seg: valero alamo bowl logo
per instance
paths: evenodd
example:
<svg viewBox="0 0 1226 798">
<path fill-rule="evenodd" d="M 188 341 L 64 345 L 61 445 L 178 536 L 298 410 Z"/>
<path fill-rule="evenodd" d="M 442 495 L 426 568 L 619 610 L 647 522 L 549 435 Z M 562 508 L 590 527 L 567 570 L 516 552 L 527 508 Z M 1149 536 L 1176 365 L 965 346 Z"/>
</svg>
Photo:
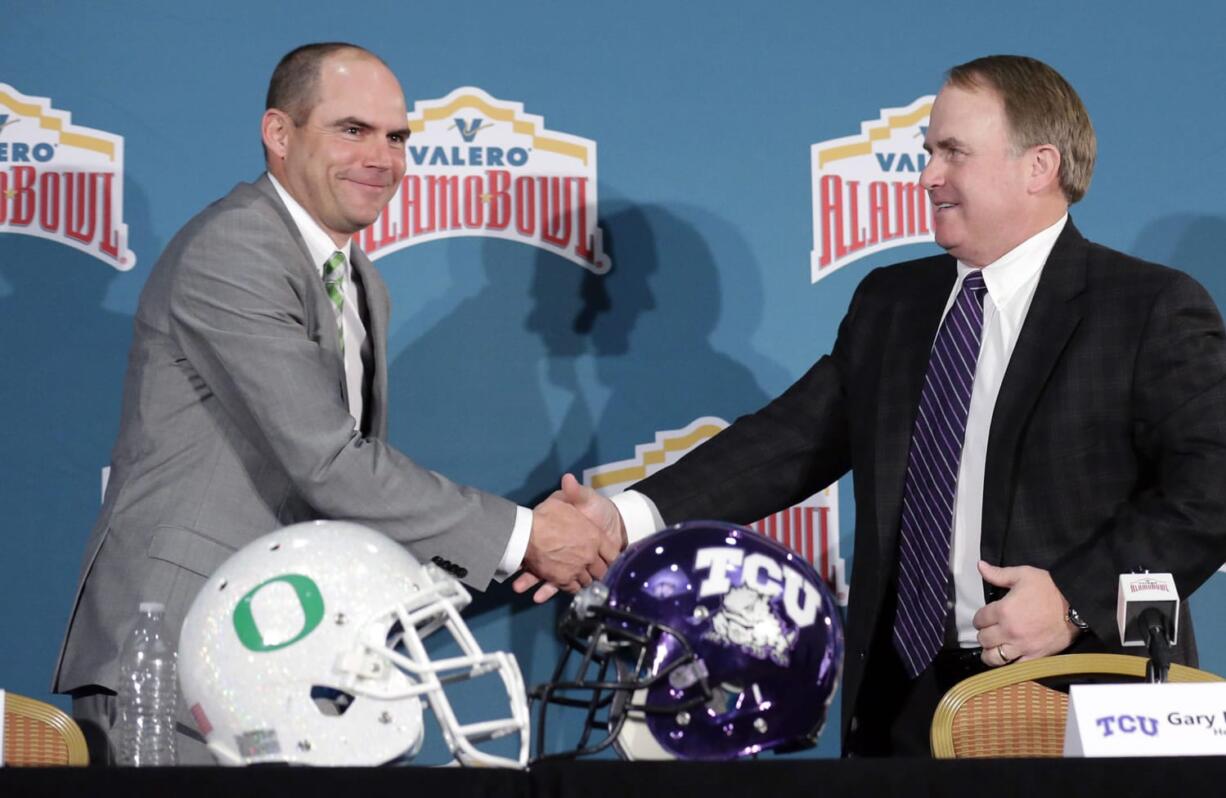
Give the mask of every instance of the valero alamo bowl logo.
<svg viewBox="0 0 1226 798">
<path fill-rule="evenodd" d="M 26 96 L 8 84 L 0 83 L 0 233 L 16 233 L 44 238 L 73 247 L 122 271 L 130 270 L 137 262 L 128 245 L 128 230 L 123 221 L 124 145 L 120 136 L 71 124 L 71 113 L 52 108 L 50 99 Z"/>
<path fill-rule="evenodd" d="M 811 146 L 814 244 L 811 256 L 811 279 L 814 283 L 862 257 L 903 245 L 933 241 L 931 203 L 918 181 L 928 157 L 922 147 L 934 96 L 922 96 L 903 108 L 882 109 L 879 119 L 862 122 L 861 134 L 817 143 Z"/>
<path fill-rule="evenodd" d="M 417 102 L 408 117 L 411 134 L 406 146 L 407 171 L 398 191 L 376 222 L 359 235 L 358 242 L 372 259 L 421 243 L 460 236 L 494 237 L 521 242 L 556 254 L 598 274 L 610 269 L 597 220 L 597 158 L 595 141 L 545 129 L 543 118 L 525 113 L 521 103 L 498 100 L 477 87 L 461 87 L 440 99 Z"/>
</svg>

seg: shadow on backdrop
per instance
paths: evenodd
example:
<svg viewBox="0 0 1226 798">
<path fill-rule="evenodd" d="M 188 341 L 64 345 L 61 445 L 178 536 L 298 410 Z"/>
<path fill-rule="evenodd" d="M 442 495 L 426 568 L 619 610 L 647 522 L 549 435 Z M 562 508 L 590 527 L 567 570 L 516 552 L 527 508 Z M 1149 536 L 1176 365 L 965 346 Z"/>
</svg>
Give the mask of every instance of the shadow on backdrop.
<svg viewBox="0 0 1226 798">
<path fill-rule="evenodd" d="M 1226 217 L 1186 213 L 1164 216 L 1146 225 L 1138 235 L 1131 254 L 1144 259 L 1171 266 L 1191 274 L 1208 289 L 1220 309 L 1226 306 L 1226 274 L 1221 267 L 1223 255 L 1226 250 Z"/>
<path fill-rule="evenodd" d="M 695 207 L 676 208 L 606 200 L 602 220 L 606 250 L 614 263 L 611 273 L 598 277 L 550 253 L 497 240 L 449 242 L 447 267 L 452 273 L 451 297 L 437 303 L 452 307 L 398 353 L 390 370 L 394 441 L 426 466 L 531 506 L 556 489 L 561 474 L 633 456 L 635 444 L 652 440 L 656 430 L 683 426 L 701 415 L 718 415 L 730 420 L 770 399 L 760 383 L 785 384 L 788 376 L 774 361 L 753 350 L 749 340 L 761 319 L 762 280 L 740 234 L 727 221 Z M 477 597 L 466 616 L 487 645 L 505 632 L 494 627 L 509 622 L 508 646 L 517 654 L 529 685 L 547 679 L 559 654 L 553 627 L 570 602 L 566 596 L 540 608 L 497 587 Z M 737 352 L 720 352 L 713 343 L 717 328 Z M 724 303 L 724 287 L 732 289 L 736 300 Z M 401 441 L 394 431 L 412 429 Z M 555 725 L 562 735 L 574 730 Z"/>
<path fill-rule="evenodd" d="M 599 382 L 610 392 L 597 428 L 601 448 L 588 466 L 634 457 L 634 445 L 653 441 L 655 431 L 682 427 L 701 415 L 715 415 L 730 421 L 765 404 L 772 397 L 762 385 L 787 385 L 787 374 L 768 354 L 757 351 L 750 341 L 764 313 L 761 274 L 740 232 L 726 220 L 706 210 L 686 205 L 639 205 L 618 201 L 606 203 L 606 239 L 615 267 L 604 283 L 610 309 L 595 319 L 591 336 Z"/>
<path fill-rule="evenodd" d="M 517 243 L 492 239 L 456 239 L 410 252 L 419 269 L 439 268 L 448 273 L 440 294 L 398 333 L 389 374 L 391 443 L 422 464 L 458 482 L 476 486 L 530 507 L 552 490 L 564 469 L 590 447 L 593 430 L 588 401 L 575 376 L 575 359 L 588 349 L 583 334 L 574 330 L 574 320 L 582 313 L 584 269 L 557 256 Z M 514 650 L 529 685 L 538 678 L 538 663 L 553 662 L 552 605 L 534 606 L 529 597 L 512 595 L 509 585 L 492 585 L 486 593 L 476 593 L 465 618 L 484 649 Z M 457 712 L 479 718 L 481 705 L 492 706 L 495 693 L 476 691 L 458 698 Z M 418 762 L 437 762 L 443 752 L 429 741 Z"/>
</svg>

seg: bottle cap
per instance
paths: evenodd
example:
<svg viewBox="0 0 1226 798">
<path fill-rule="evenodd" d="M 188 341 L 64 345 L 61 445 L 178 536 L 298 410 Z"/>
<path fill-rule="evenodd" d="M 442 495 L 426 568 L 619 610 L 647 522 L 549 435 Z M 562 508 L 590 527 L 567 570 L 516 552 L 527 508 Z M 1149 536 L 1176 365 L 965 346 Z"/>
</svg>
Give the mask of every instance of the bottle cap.
<svg viewBox="0 0 1226 798">
<path fill-rule="evenodd" d="M 141 602 L 139 606 L 139 611 L 142 613 L 154 613 L 156 614 L 164 612 L 164 604 L 160 602 Z"/>
</svg>

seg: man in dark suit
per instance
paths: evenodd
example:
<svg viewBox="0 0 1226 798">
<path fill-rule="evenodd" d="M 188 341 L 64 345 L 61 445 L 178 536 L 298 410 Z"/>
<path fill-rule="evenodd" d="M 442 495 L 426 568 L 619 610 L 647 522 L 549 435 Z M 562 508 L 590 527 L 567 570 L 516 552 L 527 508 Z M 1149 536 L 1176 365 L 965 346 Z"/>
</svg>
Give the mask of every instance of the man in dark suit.
<svg viewBox="0 0 1226 798">
<path fill-rule="evenodd" d="M 1093 128 L 1078 95 L 1058 73 L 1034 59 L 994 55 L 953 68 L 933 107 L 924 147 L 932 155 L 920 179 L 933 204 L 935 241 L 949 253 L 873 271 L 856 290 L 833 349 L 780 397 L 611 502 L 562 479 L 565 489 L 608 534 L 636 539 L 668 523 L 703 517 L 750 522 L 805 498 L 851 469 L 855 482 L 856 526 L 842 701 L 842 741 L 848 754 L 927 755 L 931 714 L 945 689 L 976 670 L 1071 651 L 1119 651 L 1115 614 L 1117 574 L 1141 570 L 1173 573 L 1179 592 L 1187 597 L 1226 559 L 1226 342 L 1219 313 L 1203 288 L 1183 273 L 1128 257 L 1084 240 L 1066 213 L 1088 188 L 1096 151 Z M 1196 653 L 1184 602 L 1178 658 L 1194 665 Z"/>
<path fill-rule="evenodd" d="M 74 696 L 74 712 L 92 739 L 95 757 L 106 757 L 105 740 L 117 720 L 118 654 L 141 601 L 160 601 L 173 639 L 200 585 L 228 555 L 259 535 L 291 523 L 326 518 L 353 520 L 398 539 L 423 562 L 432 562 L 477 588 L 522 568 L 548 583 L 571 591 L 601 575 L 617 547 L 569 505 L 553 499 L 531 511 L 426 470 L 387 443 L 386 334 L 390 310 L 386 287 L 351 237 L 374 221 L 396 190 L 406 169 L 407 118 L 404 93 L 381 59 L 351 44 L 309 44 L 285 55 L 272 76 L 262 130 L 268 173 L 210 206 L 181 229 L 155 266 L 141 295 L 125 388 L 124 411 L 103 508 L 89 542 L 52 689 Z M 185 764 L 211 761 L 181 707 L 180 757 Z"/>
</svg>

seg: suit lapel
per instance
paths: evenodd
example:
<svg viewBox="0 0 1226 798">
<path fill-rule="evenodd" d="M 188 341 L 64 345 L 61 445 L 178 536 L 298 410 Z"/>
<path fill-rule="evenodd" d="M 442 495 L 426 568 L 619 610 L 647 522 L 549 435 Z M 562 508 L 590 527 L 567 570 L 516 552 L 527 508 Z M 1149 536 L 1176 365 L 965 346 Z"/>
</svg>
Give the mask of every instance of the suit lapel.
<svg viewBox="0 0 1226 798">
<path fill-rule="evenodd" d="M 313 262 L 309 249 L 292 217 L 266 174 L 253 184 L 267 198 L 303 257 L 296 263 L 288 266 L 299 271 L 308 292 L 306 301 L 311 305 L 313 320 L 318 324 L 325 319 L 331 322 L 335 319 L 335 310 L 325 291 L 319 265 Z M 348 390 L 344 362 L 335 336 L 320 331 L 321 346 L 333 354 L 336 367 L 339 388 L 344 402 L 348 404 Z"/>
<path fill-rule="evenodd" d="M 292 217 L 266 174 L 253 184 L 266 198 L 284 225 L 289 235 L 302 255 L 302 259 L 297 265 L 301 275 L 315 277 L 316 281 L 321 282 L 320 293 L 322 294 L 322 283 L 318 265 L 313 264 L 308 247 Z"/>
<path fill-rule="evenodd" d="M 369 433 L 377 437 L 385 437 L 387 426 L 387 376 L 386 339 L 389 307 L 385 288 L 379 275 L 366 255 L 360 250 L 355 242 L 352 248 L 352 266 L 364 290 L 369 326 L 367 333 L 373 356 L 373 371 L 370 375 Z"/>
<path fill-rule="evenodd" d="M 324 290 L 324 279 L 320 274 L 320 266 L 312 260 L 307 244 L 277 192 L 266 174 L 255 182 L 255 188 L 265 195 L 286 228 L 286 232 L 302 255 L 296 264 L 288 264 L 289 268 L 299 272 L 307 289 L 307 297 L 304 302 L 309 303 L 310 319 L 318 326 L 322 324 L 321 319 L 336 320 L 336 310 L 332 308 L 332 301 Z M 345 358 L 341 357 L 341 349 L 337 346 L 336 337 L 320 332 L 320 345 L 331 352 L 336 363 L 336 379 L 341 388 L 342 401 L 349 403 L 349 387 L 345 377 Z"/>
<path fill-rule="evenodd" d="M 1017 455 L 1032 413 L 1051 373 L 1083 315 L 1081 301 L 1086 285 L 1086 263 L 1088 243 L 1069 220 L 1053 248 L 1044 267 L 1019 337 L 1010 358 L 993 413 L 987 452 L 983 491 L 983 514 L 980 555 L 989 563 L 1001 564 L 1005 550 L 1012 500 Z"/>
<path fill-rule="evenodd" d="M 876 474 L 875 479 L 879 545 L 882 556 L 891 556 L 896 547 L 907 459 L 921 391 L 932 345 L 957 274 L 955 260 L 945 255 L 916 265 L 915 283 L 894 309 L 890 333 L 882 342 L 883 352 L 881 389 L 877 412 Z"/>
</svg>

